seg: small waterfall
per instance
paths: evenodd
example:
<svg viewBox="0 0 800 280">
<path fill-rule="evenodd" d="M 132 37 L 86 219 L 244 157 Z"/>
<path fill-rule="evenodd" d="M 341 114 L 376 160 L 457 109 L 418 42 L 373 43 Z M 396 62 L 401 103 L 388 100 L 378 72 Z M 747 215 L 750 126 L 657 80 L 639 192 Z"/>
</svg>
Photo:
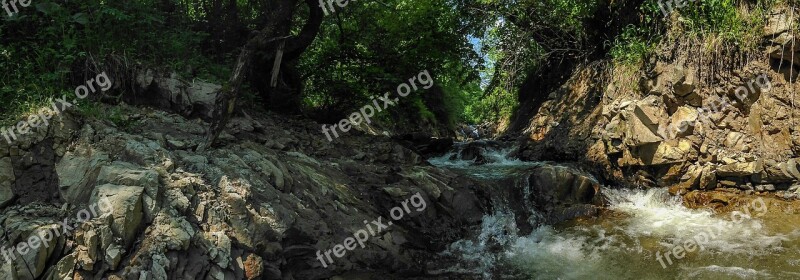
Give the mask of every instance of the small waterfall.
<svg viewBox="0 0 800 280">
<path fill-rule="evenodd" d="M 523 162 L 510 156 L 517 149 L 513 147 L 508 147 L 498 142 L 486 140 L 479 140 L 479 141 L 456 143 L 451 151 L 442 156 L 430 159 L 429 162 L 437 166 L 454 167 L 463 167 L 473 165 L 508 166 L 525 164 Z"/>
<path fill-rule="evenodd" d="M 751 218 L 738 220 L 737 216 L 715 214 L 710 210 L 697 210 L 685 208 L 680 197 L 670 196 L 665 189 L 627 190 L 603 188 L 602 192 L 608 204 L 605 211 L 599 218 L 574 221 L 556 225 L 538 225 L 528 234 L 523 234 L 519 220 L 508 201 L 495 201 L 495 211 L 483 217 L 481 229 L 474 236 L 451 244 L 441 255 L 457 258 L 461 260 L 451 271 L 472 274 L 485 279 L 712 279 L 795 278 L 800 276 L 800 230 L 780 233 L 772 231 L 758 216 L 766 205 L 750 205 L 739 212 Z M 508 155 L 511 149 L 484 149 L 488 163 L 481 165 L 454 157 L 463 147 L 447 155 L 429 160 L 432 164 L 453 169 L 493 183 L 499 188 L 510 188 L 524 180 L 525 171 L 537 164 L 497 158 Z M 521 206 L 536 212 L 528 203 L 530 194 L 526 193 Z M 676 258 L 676 247 L 687 249 Z M 690 253 L 687 245 L 691 241 L 696 245 Z M 669 253 L 670 260 L 663 259 Z"/>
</svg>

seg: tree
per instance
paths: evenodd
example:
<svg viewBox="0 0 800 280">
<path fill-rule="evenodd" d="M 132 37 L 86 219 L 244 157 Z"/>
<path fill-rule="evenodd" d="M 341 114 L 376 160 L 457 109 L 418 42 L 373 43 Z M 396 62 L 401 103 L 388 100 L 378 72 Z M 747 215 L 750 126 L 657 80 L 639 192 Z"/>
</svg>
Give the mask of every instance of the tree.
<svg viewBox="0 0 800 280">
<path fill-rule="evenodd" d="M 217 94 L 214 111 L 212 115 L 212 122 L 207 134 L 205 143 L 198 148 L 203 150 L 211 146 L 228 122 L 236 107 L 236 103 L 245 77 L 249 73 L 254 80 L 264 79 L 268 76 L 270 80 L 269 85 L 258 87 L 262 94 L 269 96 L 276 95 L 300 87 L 300 81 L 296 79 L 281 83 L 275 80 L 280 78 L 280 72 L 293 70 L 285 65 L 291 65 L 311 44 L 319 32 L 323 17 L 323 12 L 315 0 L 303 0 L 309 10 L 309 16 L 301 31 L 296 35 L 290 35 L 292 21 L 298 6 L 298 0 L 270 0 L 268 5 L 270 8 L 267 16 L 268 20 L 264 27 L 244 45 L 238 57 L 228 82 L 223 86 Z"/>
</svg>

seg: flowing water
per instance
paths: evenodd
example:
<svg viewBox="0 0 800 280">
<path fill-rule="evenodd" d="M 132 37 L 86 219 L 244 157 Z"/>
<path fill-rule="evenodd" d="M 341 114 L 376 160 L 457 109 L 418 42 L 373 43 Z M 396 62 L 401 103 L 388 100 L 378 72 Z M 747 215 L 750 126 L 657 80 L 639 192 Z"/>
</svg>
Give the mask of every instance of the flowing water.
<svg viewBox="0 0 800 280">
<path fill-rule="evenodd" d="M 756 200 L 736 214 L 718 215 L 709 210 L 697 210 L 686 208 L 679 197 L 670 196 L 665 189 L 633 190 L 620 190 L 603 187 L 602 192 L 609 202 L 608 210 L 595 219 L 582 219 L 558 225 L 540 225 L 529 234 L 520 234 L 512 212 L 499 206 L 494 214 L 483 216 L 482 229 L 473 237 L 456 242 L 441 254 L 461 258 L 460 264 L 450 271 L 469 274 L 486 279 L 800 279 L 800 224 L 795 221 L 765 219 L 769 206 Z M 458 151 L 429 161 L 434 165 L 455 170 L 478 179 L 494 182 L 505 177 L 524 177 L 526 171 L 539 164 L 508 159 L 508 150 L 496 150 L 486 149 L 487 165 L 474 165 L 472 161 L 457 160 Z"/>
</svg>

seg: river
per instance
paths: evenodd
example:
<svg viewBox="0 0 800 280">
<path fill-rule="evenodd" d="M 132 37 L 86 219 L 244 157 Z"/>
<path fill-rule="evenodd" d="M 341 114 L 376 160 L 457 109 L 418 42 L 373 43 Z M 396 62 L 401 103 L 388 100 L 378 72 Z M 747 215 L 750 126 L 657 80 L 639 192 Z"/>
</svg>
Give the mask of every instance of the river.
<svg viewBox="0 0 800 280">
<path fill-rule="evenodd" d="M 461 263 L 449 270 L 483 279 L 800 279 L 800 224 L 795 220 L 770 220 L 764 214 L 770 211 L 768 204 L 754 202 L 735 214 L 716 214 L 709 210 L 696 210 L 685 207 L 680 197 L 672 196 L 664 189 L 616 189 L 611 186 L 604 186 L 601 192 L 608 202 L 598 218 L 580 219 L 555 225 L 537 224 L 530 234 L 520 234 L 512 212 L 501 205 L 495 205 L 494 213 L 483 216 L 481 229 L 471 237 L 452 243 L 442 255 L 459 258 Z M 487 164 L 477 165 L 470 161 L 451 159 L 457 152 L 428 160 L 431 164 L 458 172 L 486 182 L 494 188 L 516 187 L 531 168 L 544 163 L 524 162 L 508 158 L 509 150 L 483 149 Z M 507 182 L 518 177 L 514 185 L 499 185 L 494 182 Z"/>
</svg>

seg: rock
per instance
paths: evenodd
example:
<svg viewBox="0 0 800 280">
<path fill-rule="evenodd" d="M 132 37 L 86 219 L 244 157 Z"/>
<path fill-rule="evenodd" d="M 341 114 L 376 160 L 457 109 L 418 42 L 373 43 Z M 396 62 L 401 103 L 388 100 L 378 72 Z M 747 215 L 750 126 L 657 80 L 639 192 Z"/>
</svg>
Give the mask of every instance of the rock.
<svg viewBox="0 0 800 280">
<path fill-rule="evenodd" d="M 158 206 L 155 200 L 159 197 L 159 184 L 158 173 L 152 170 L 147 170 L 130 163 L 117 161 L 110 165 L 102 167 L 97 179 L 97 184 L 109 184 L 140 187 L 144 188 L 144 194 L 142 202 L 146 222 L 151 222 L 154 217 L 154 213 L 158 211 Z"/>
<path fill-rule="evenodd" d="M 698 120 L 698 113 L 696 109 L 686 106 L 680 106 L 677 110 L 670 118 L 668 129 L 665 134 L 670 137 L 666 139 L 673 139 L 677 137 L 684 137 L 693 134 L 694 128 Z"/>
<path fill-rule="evenodd" d="M 209 251 L 210 253 L 209 258 L 217 265 L 222 268 L 227 268 L 231 261 L 231 241 L 229 237 L 223 232 L 204 232 L 204 238 L 209 241 L 213 246 Z"/>
<path fill-rule="evenodd" d="M 427 134 L 419 133 L 412 134 L 402 134 L 392 138 L 405 147 L 414 151 L 426 158 L 437 157 L 445 154 L 450 151 L 454 144 L 454 140 L 451 138 L 439 138 L 433 137 Z"/>
<path fill-rule="evenodd" d="M 795 159 L 791 159 L 786 162 L 778 164 L 777 166 L 783 173 L 785 175 L 789 177 L 793 178 L 797 180 L 800 180 L 800 169 L 797 167 L 800 167 L 800 158 L 793 158 Z"/>
<path fill-rule="evenodd" d="M 20 251 L 16 251 L 16 258 L 10 261 L 4 259 L 4 262 L 8 262 L 16 275 L 20 279 L 28 279 L 32 280 L 42 275 L 47 267 L 47 261 L 55 251 L 56 245 L 61 238 L 52 238 L 48 241 L 43 239 L 38 239 L 38 247 L 31 247 L 30 243 L 26 244 L 25 254 Z M 19 241 L 26 241 L 41 232 L 48 231 L 53 232 L 55 225 L 47 225 L 34 228 L 27 237 Z M 17 249 L 19 245 L 24 243 L 17 243 Z M 32 274 L 35 278 L 29 278 Z M 0 270 L 0 274 L 4 273 Z"/>
<path fill-rule="evenodd" d="M 160 73 L 152 69 L 142 69 L 136 75 L 136 82 L 132 89 L 137 93 L 128 95 L 123 95 L 125 102 L 132 105 L 148 105 L 167 110 L 173 110 L 187 117 L 201 117 L 207 119 L 211 117 L 216 93 L 222 87 L 218 85 L 197 80 L 194 80 L 190 83 L 184 80 L 178 75 L 174 73 Z"/>
<path fill-rule="evenodd" d="M 664 139 L 658 135 L 658 130 L 661 120 L 666 120 L 666 113 L 663 108 L 661 101 L 655 96 L 650 96 L 637 102 L 632 112 L 627 115 L 628 129 L 626 133 L 627 145 L 636 147 L 648 144 L 661 142 Z"/>
<path fill-rule="evenodd" d="M 721 166 L 717 169 L 717 175 L 724 177 L 743 177 L 759 173 L 763 171 L 763 160 L 759 160 L 753 162 L 729 164 Z"/>
<path fill-rule="evenodd" d="M 141 168 L 131 163 L 117 161 L 112 164 L 102 167 L 97 178 L 97 184 L 111 184 L 142 187 L 148 196 L 157 197 L 159 185 L 158 173 L 154 171 Z"/>
<path fill-rule="evenodd" d="M 86 203 L 95 185 L 95 181 L 102 165 L 106 163 L 109 159 L 108 155 L 89 147 L 80 146 L 73 151 L 68 151 L 56 166 L 56 170 L 59 180 L 59 188 L 61 195 L 68 203 L 75 204 L 79 204 Z"/>
<path fill-rule="evenodd" d="M 119 245 L 115 244 L 113 244 L 106 250 L 104 258 L 106 263 L 107 264 L 108 264 L 111 269 L 111 270 L 115 270 L 120 262 L 124 251 Z"/>
<path fill-rule="evenodd" d="M 182 217 L 173 217 L 162 212 L 155 218 L 155 219 L 151 227 L 153 236 L 157 236 L 160 241 L 161 246 L 170 250 L 180 251 L 189 249 L 192 239 L 196 232 L 192 225 Z"/>
<path fill-rule="evenodd" d="M 715 166 L 711 165 L 705 165 L 703 169 L 699 184 L 700 189 L 707 190 L 716 188 L 717 183 L 716 174 L 716 170 Z"/>
<path fill-rule="evenodd" d="M 677 185 L 670 189 L 670 192 L 674 194 L 684 194 L 688 192 L 688 190 L 695 189 L 699 187 L 701 179 L 703 172 L 703 167 L 696 165 L 691 165 L 680 181 Z"/>
<path fill-rule="evenodd" d="M 745 134 L 738 132 L 730 132 L 725 139 L 723 145 L 734 150 L 739 151 L 743 150 L 744 140 L 743 142 Z"/>
<path fill-rule="evenodd" d="M 111 214 L 113 219 L 111 228 L 115 235 L 121 238 L 125 247 L 130 246 L 134 240 L 139 229 L 143 218 L 142 199 L 144 188 L 137 186 L 125 186 L 121 185 L 105 184 L 96 187 L 95 191 L 92 195 L 91 203 L 99 203 L 100 199 L 106 199 L 113 205 L 112 209 L 101 209 L 103 214 Z"/>
<path fill-rule="evenodd" d="M 501 149 L 503 145 L 501 142 L 485 140 L 479 140 L 466 143 L 457 147 L 458 153 L 450 158 L 453 160 L 458 160 L 473 161 L 477 164 L 481 164 L 486 163 L 486 152 L 488 149 L 497 150 Z"/>
<path fill-rule="evenodd" d="M 695 73 L 692 69 L 688 69 L 678 68 L 676 71 L 677 77 L 677 81 L 674 82 L 673 89 L 676 95 L 681 97 L 685 97 L 694 91 L 697 83 Z"/>
<path fill-rule="evenodd" d="M 53 280 L 71 279 L 74 274 L 74 270 L 77 264 L 76 259 L 76 254 L 78 254 L 74 252 L 71 254 L 66 255 L 57 262 L 48 279 Z"/>
<path fill-rule="evenodd" d="M 773 11 L 771 15 L 769 15 L 767 19 L 767 23 L 763 30 L 763 35 L 766 37 L 771 37 L 777 34 L 782 33 L 788 31 L 792 28 L 791 22 L 788 13 L 784 10 L 780 11 Z"/>
<path fill-rule="evenodd" d="M 575 218 L 581 216 L 592 215 L 596 213 L 596 209 L 588 205 L 594 203 L 596 195 L 600 193 L 600 186 L 598 182 L 592 178 L 565 167 L 548 165 L 544 165 L 533 169 L 529 178 L 530 185 L 525 187 L 530 187 L 530 197 L 526 198 L 533 200 L 535 206 L 541 213 L 545 213 L 545 219 L 547 223 L 555 223 Z"/>
<path fill-rule="evenodd" d="M 246 279 L 250 280 L 257 279 L 262 275 L 263 271 L 263 261 L 261 257 L 257 255 L 253 254 L 248 254 L 246 258 L 243 263 L 243 271 L 244 269 Z"/>
<path fill-rule="evenodd" d="M 690 140 L 686 139 L 676 139 L 647 145 L 640 147 L 634 156 L 641 160 L 642 164 L 647 165 L 657 165 L 678 163 L 692 160 L 697 158 L 697 151 Z"/>
<path fill-rule="evenodd" d="M 4 158 L 0 158 L 0 208 L 5 207 L 14 197 L 12 186 L 15 180 L 14 170 L 12 164 L 10 156 Z"/>
<path fill-rule="evenodd" d="M 153 280 L 165 280 L 169 279 L 166 271 L 169 269 L 169 262 L 168 258 L 161 254 L 157 254 L 152 257 L 151 269 L 152 277 Z"/>
<path fill-rule="evenodd" d="M 179 149 L 184 149 L 188 146 L 187 145 L 185 142 L 178 140 L 167 140 L 167 143 L 170 148 L 181 150 Z"/>
<path fill-rule="evenodd" d="M 775 185 L 771 184 L 767 184 L 763 185 L 756 185 L 755 190 L 760 191 L 775 191 L 776 189 Z"/>
</svg>

